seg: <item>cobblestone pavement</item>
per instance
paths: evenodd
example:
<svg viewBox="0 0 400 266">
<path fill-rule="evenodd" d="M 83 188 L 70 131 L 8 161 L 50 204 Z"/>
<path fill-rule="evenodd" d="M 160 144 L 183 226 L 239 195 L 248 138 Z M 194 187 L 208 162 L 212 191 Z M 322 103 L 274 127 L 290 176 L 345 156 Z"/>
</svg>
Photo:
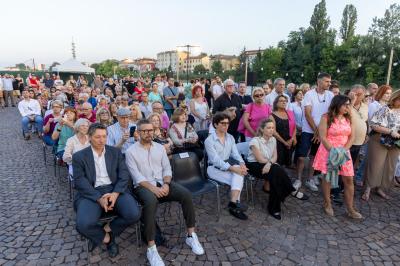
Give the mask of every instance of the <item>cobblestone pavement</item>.
<svg viewBox="0 0 400 266">
<path fill-rule="evenodd" d="M 175 265 L 279 265 L 400 265 L 400 232 L 399 214 L 400 194 L 398 189 L 390 192 L 391 200 L 384 201 L 374 195 L 369 203 L 360 202 L 358 190 L 356 204 L 365 218 L 362 222 L 349 220 L 345 215 L 344 207 L 334 207 L 336 216 L 332 219 L 324 215 L 321 207 L 322 197 L 320 193 L 313 193 L 309 201 L 303 202 L 289 197 L 283 209 L 283 221 L 278 221 L 267 215 L 265 211 L 267 196 L 260 191 L 261 182 L 257 182 L 256 193 L 256 205 L 248 210 L 249 220 L 244 222 L 231 218 L 227 211 L 223 209 L 220 221 L 216 223 L 214 195 L 206 196 L 201 205 L 196 199 L 198 226 L 198 234 L 207 254 L 195 257 L 184 243 L 183 238 L 178 238 L 177 209 L 174 204 L 170 213 L 166 212 L 165 217 L 161 206 L 159 222 L 168 239 L 168 247 L 159 247 L 160 254 L 165 260 L 166 264 Z M 75 217 L 69 197 L 67 183 L 54 177 L 52 164 L 44 165 L 41 143 L 36 136 L 29 141 L 24 141 L 21 135 L 19 117 L 16 108 L 0 110 L 0 181 L 2 185 L 0 189 L 0 265 L 54 265 L 58 264 L 79 265 L 87 264 L 87 259 L 84 242 L 75 230 Z M 107 256 L 107 252 L 98 248 L 90 255 L 90 261 L 95 265 L 146 265 L 145 248 L 136 246 L 135 226 L 131 226 L 117 240 L 120 246 L 120 255 L 111 261 Z M 223 206 L 227 205 L 227 193 L 223 191 Z"/>
</svg>

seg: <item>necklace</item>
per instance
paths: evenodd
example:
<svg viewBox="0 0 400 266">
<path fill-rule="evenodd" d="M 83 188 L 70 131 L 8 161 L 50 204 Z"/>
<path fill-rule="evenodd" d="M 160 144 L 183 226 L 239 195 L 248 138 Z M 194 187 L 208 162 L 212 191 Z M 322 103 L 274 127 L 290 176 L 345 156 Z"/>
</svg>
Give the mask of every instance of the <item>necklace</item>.
<svg viewBox="0 0 400 266">
<path fill-rule="evenodd" d="M 316 91 L 317 92 L 317 96 L 319 103 L 327 102 L 326 101 L 326 97 L 325 90 L 323 94 L 323 99 L 321 100 L 318 92 Z"/>
</svg>

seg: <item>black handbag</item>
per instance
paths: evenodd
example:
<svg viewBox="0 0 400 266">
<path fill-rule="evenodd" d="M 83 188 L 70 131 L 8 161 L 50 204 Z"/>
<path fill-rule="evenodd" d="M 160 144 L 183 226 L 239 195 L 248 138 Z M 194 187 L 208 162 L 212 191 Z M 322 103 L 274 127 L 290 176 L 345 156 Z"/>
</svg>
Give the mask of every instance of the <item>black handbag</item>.
<svg viewBox="0 0 400 266">
<path fill-rule="evenodd" d="M 395 147 L 400 148 L 400 139 L 396 139 L 394 138 L 389 134 L 381 134 L 380 141 L 380 143 L 384 146 L 388 148 L 393 148 Z"/>
</svg>

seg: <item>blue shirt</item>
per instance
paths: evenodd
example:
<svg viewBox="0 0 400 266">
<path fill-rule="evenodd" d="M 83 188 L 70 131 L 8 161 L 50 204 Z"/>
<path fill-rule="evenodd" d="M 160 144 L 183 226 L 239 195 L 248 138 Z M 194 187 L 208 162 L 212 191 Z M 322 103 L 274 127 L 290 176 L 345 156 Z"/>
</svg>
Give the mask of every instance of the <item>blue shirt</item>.
<svg viewBox="0 0 400 266">
<path fill-rule="evenodd" d="M 107 145 L 114 146 L 115 146 L 121 141 L 124 131 L 124 130 L 128 130 L 128 133 L 131 126 L 137 126 L 133 123 L 129 123 L 128 128 L 126 129 L 121 128 L 119 122 L 116 123 L 107 127 Z M 121 148 L 121 152 L 124 153 L 131 145 L 135 143 L 134 137 L 130 137 L 122 146 Z"/>
<path fill-rule="evenodd" d="M 244 163 L 243 159 L 239 153 L 234 139 L 232 135 L 228 134 L 225 135 L 225 144 L 221 143 L 215 131 L 205 140 L 205 147 L 208 157 L 208 163 L 213 165 L 214 167 L 222 170 L 227 171 L 231 165 L 227 162 L 224 162 L 230 158 L 232 158 L 240 162 L 240 163 Z"/>
<path fill-rule="evenodd" d="M 92 106 L 93 109 L 95 109 L 97 105 L 97 101 L 96 98 L 92 97 L 91 96 L 88 100 L 88 101 Z"/>
<path fill-rule="evenodd" d="M 170 87 L 168 86 L 163 89 L 163 96 L 178 96 L 178 89 L 175 87 Z M 173 109 L 173 107 L 170 103 L 165 100 L 164 105 L 164 109 Z M 175 104 L 173 105 L 177 106 L 177 100 L 176 99 L 174 100 L 170 100 Z"/>
</svg>

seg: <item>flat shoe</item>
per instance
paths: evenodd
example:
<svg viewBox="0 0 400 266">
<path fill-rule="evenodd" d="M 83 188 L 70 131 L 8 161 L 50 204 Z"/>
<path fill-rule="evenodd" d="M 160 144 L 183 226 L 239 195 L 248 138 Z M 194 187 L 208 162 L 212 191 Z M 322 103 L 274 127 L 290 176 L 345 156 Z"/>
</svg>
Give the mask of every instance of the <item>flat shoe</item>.
<svg viewBox="0 0 400 266">
<path fill-rule="evenodd" d="M 305 194 L 303 193 L 298 190 L 294 192 L 292 192 L 292 196 L 300 200 L 307 200 L 310 198 Z"/>
<path fill-rule="evenodd" d="M 353 219 L 362 219 L 363 217 L 359 212 L 353 209 L 354 210 L 352 210 L 348 212 L 348 216 Z"/>
<path fill-rule="evenodd" d="M 331 206 L 326 206 L 325 208 L 324 206 L 324 211 L 327 215 L 332 217 L 334 216 L 334 212 Z"/>
</svg>

